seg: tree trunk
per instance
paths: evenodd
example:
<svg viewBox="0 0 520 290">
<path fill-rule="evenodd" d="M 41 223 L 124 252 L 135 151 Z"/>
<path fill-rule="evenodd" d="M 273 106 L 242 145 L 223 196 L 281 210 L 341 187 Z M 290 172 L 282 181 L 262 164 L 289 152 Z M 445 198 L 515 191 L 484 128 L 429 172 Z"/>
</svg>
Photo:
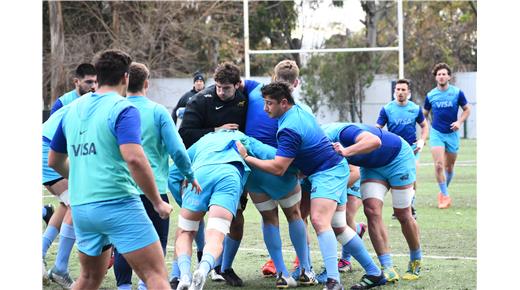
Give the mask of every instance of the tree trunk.
<svg viewBox="0 0 520 290">
<path fill-rule="evenodd" d="M 61 2 L 57 1 L 48 1 L 49 9 L 50 36 L 51 48 L 51 104 L 53 104 L 58 97 L 66 91 L 66 81 L 65 64 L 64 66 L 65 58 L 64 31 L 64 25 L 62 15 Z"/>
</svg>

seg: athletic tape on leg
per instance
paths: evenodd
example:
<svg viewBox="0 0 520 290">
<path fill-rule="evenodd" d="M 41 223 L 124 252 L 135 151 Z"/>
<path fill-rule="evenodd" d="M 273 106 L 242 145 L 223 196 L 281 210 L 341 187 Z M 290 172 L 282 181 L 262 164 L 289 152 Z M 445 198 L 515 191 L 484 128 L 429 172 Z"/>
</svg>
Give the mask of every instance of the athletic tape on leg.
<svg viewBox="0 0 520 290">
<path fill-rule="evenodd" d="M 411 206 L 412 200 L 415 194 L 413 187 L 409 187 L 411 188 L 403 189 L 391 189 L 393 206 L 395 208 L 403 209 Z"/>
<path fill-rule="evenodd" d="M 375 182 L 366 182 L 361 184 L 360 191 L 361 191 L 362 199 L 363 200 L 370 198 L 375 198 L 384 201 L 384 198 L 388 189 L 385 185 Z"/>
<path fill-rule="evenodd" d="M 70 206 L 69 195 L 69 194 L 68 190 L 66 190 L 58 196 L 58 199 L 62 202 L 67 206 Z"/>
<path fill-rule="evenodd" d="M 255 206 L 260 212 L 265 211 L 269 211 L 274 209 L 278 206 L 277 205 L 276 201 L 269 199 L 269 200 L 262 202 L 258 203 L 254 203 Z"/>
<path fill-rule="evenodd" d="M 195 221 L 186 219 L 179 215 L 178 218 L 178 227 L 186 231 L 196 231 L 198 230 L 200 221 Z"/>
<path fill-rule="evenodd" d="M 229 233 L 231 221 L 226 220 L 226 219 L 214 217 L 209 217 L 208 220 L 207 226 L 206 228 L 207 230 L 212 229 L 216 230 L 224 234 L 225 235 Z"/>
<path fill-rule="evenodd" d="M 280 200 L 278 200 L 278 202 L 282 208 L 289 208 L 300 202 L 302 193 L 300 191 L 288 197 Z"/>
<path fill-rule="evenodd" d="M 344 231 L 336 237 L 338 241 L 342 246 L 345 245 L 356 236 L 356 232 L 354 230 L 347 226 L 345 230 L 346 231 Z"/>
<path fill-rule="evenodd" d="M 331 226 L 334 228 L 339 228 L 343 227 L 347 225 L 346 220 L 346 210 L 342 210 L 344 211 L 336 211 L 333 216 L 331 223 Z"/>
</svg>

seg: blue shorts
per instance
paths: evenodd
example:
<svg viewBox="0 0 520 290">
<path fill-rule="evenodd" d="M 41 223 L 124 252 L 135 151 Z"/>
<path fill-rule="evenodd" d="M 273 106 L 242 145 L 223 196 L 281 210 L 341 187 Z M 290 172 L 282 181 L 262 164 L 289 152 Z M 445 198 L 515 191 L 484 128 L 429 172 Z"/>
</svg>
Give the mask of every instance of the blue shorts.
<svg viewBox="0 0 520 290">
<path fill-rule="evenodd" d="M 351 187 L 347 188 L 347 195 L 354 196 L 360 199 L 361 199 L 361 195 L 360 190 L 361 181 L 359 178 Z"/>
<path fill-rule="evenodd" d="M 276 176 L 259 169 L 251 167 L 251 171 L 248 178 L 246 185 L 246 189 L 250 192 L 255 193 L 263 193 L 268 195 L 274 200 L 278 200 L 283 198 L 287 196 L 287 194 L 293 191 L 298 182 L 297 176 L 293 173 L 287 172 L 282 176 Z"/>
<path fill-rule="evenodd" d="M 235 216 L 243 189 L 242 178 L 240 172 L 237 167 L 231 164 L 216 164 L 203 166 L 195 170 L 194 174 L 202 189 L 202 193 L 198 194 L 189 186 L 182 196 L 182 207 L 194 212 L 207 212 L 210 206 L 217 205 L 227 209 Z"/>
<path fill-rule="evenodd" d="M 129 198 L 125 198 L 79 205 L 71 206 L 73 222 L 76 238 L 77 249 L 88 256 L 99 256 L 104 246 L 112 244 L 116 247 L 119 253 L 124 254 L 143 248 L 159 240 L 157 233 L 150 220 L 147 214 L 139 196 Z"/>
<path fill-rule="evenodd" d="M 446 152 L 453 153 L 457 153 L 459 149 L 460 142 L 459 131 L 457 131 L 450 133 L 442 133 L 436 130 L 432 127 L 430 127 L 430 134 L 429 139 L 430 147 L 445 147 Z"/>
<path fill-rule="evenodd" d="M 42 140 L 42 184 L 62 178 L 62 176 L 54 170 L 48 166 L 48 156 L 50 149 L 50 143 Z"/>
<path fill-rule="evenodd" d="M 311 200 L 315 198 L 327 198 L 336 201 L 340 205 L 346 204 L 347 200 L 347 187 L 350 171 L 346 160 L 344 158 L 340 163 L 333 167 L 324 171 L 320 171 L 307 177 L 311 185 L 310 196 Z"/>
<path fill-rule="evenodd" d="M 377 168 L 366 168 L 362 167 L 360 168 L 361 176 L 361 183 L 368 179 L 374 179 L 386 182 L 392 187 L 409 185 L 415 182 L 416 178 L 416 171 L 414 154 L 410 146 L 406 141 L 402 140 L 402 145 L 399 154 L 387 165 Z"/>
</svg>

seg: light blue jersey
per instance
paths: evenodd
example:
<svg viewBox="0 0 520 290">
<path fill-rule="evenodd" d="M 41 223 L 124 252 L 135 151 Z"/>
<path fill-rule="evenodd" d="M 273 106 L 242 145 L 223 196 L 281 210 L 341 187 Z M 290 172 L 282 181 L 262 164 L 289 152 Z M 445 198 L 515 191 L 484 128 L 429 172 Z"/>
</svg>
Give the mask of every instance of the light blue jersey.
<svg viewBox="0 0 520 290">
<path fill-rule="evenodd" d="M 202 190 L 201 194 L 194 192 L 190 186 L 184 190 L 180 202 L 182 207 L 194 212 L 207 211 L 211 205 L 217 205 L 225 208 L 235 215 L 243 188 L 249 175 L 250 169 L 238 152 L 235 141 L 239 140 L 247 147 L 251 146 L 246 135 L 238 131 L 232 130 L 221 130 L 216 132 L 208 133 L 201 138 L 188 149 L 188 154 L 192 162 L 195 176 L 200 183 Z M 170 169 L 168 185 L 175 199 L 179 204 L 182 177 L 174 164 Z"/>
<path fill-rule="evenodd" d="M 406 105 L 402 106 L 396 100 L 387 104 L 381 109 L 377 123 L 382 127 L 387 126 L 388 131 L 400 136 L 411 145 L 417 141 L 416 132 L 416 123 L 419 124 L 425 120 L 421 107 L 409 100 Z"/>
<path fill-rule="evenodd" d="M 64 116 L 58 128 L 65 138 L 66 152 L 69 158 L 69 179 L 70 201 L 71 206 L 122 198 L 133 198 L 138 199 L 139 192 L 126 163 L 123 159 L 119 150 L 119 141 L 116 137 L 116 124 L 120 114 L 126 109 L 131 107 L 135 109 L 129 101 L 114 92 L 101 94 L 94 93 L 71 104 L 69 110 Z M 52 149 L 58 152 L 62 152 L 60 138 L 56 138 L 57 132 L 51 144 Z M 135 119 L 140 123 L 138 114 Z M 134 132 L 140 134 L 140 130 Z"/>
<path fill-rule="evenodd" d="M 436 130 L 442 133 L 454 133 L 451 129 L 451 123 L 457 121 L 458 117 L 458 112 L 459 106 L 464 107 L 467 103 L 465 95 L 459 88 L 449 84 L 447 90 L 443 91 L 439 90 L 437 87 L 431 90 L 427 95 L 425 100 L 424 109 L 432 112 L 432 127 Z"/>
<path fill-rule="evenodd" d="M 331 143 L 327 138 L 312 114 L 298 104 L 296 104 L 279 118 L 278 123 L 279 128 L 277 134 L 278 145 L 279 145 L 276 155 L 289 158 L 294 158 L 294 165 L 306 175 L 309 176 L 317 172 L 323 171 L 332 168 L 341 162 L 342 158 L 334 150 Z"/>
<path fill-rule="evenodd" d="M 193 179 L 193 172 L 191 168 L 191 163 L 182 140 L 175 127 L 167 109 L 163 106 L 154 102 L 143 96 L 128 96 L 127 99 L 131 103 L 139 110 L 141 117 L 141 134 L 142 145 L 154 174 L 159 193 L 164 194 L 167 190 L 167 185 L 169 162 L 169 155 L 172 158 L 182 174 L 191 182 Z M 139 193 L 144 194 L 139 187 Z"/>
<path fill-rule="evenodd" d="M 76 89 L 75 89 L 71 91 L 70 91 L 58 98 L 53 106 L 51 110 L 51 115 L 57 111 L 61 108 L 71 103 L 75 100 L 81 96 L 77 93 Z"/>
</svg>

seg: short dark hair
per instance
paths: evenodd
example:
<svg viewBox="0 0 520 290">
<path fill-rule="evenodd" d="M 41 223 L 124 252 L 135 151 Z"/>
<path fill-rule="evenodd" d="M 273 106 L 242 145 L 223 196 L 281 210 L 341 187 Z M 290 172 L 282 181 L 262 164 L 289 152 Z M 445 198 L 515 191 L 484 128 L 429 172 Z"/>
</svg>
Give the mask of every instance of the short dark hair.
<svg viewBox="0 0 520 290">
<path fill-rule="evenodd" d="M 132 92 L 138 92 L 142 90 L 144 86 L 144 82 L 149 78 L 150 74 L 148 69 L 143 63 L 132 62 L 129 68 L 129 79 L 127 91 Z"/>
<path fill-rule="evenodd" d="M 262 87 L 261 90 L 262 95 L 264 98 L 267 96 L 280 102 L 285 98 L 290 104 L 294 105 L 295 103 L 294 99 L 291 94 L 291 91 L 289 87 L 286 82 L 273 82 L 269 84 Z"/>
<path fill-rule="evenodd" d="M 75 73 L 75 77 L 80 79 L 85 77 L 87 75 L 97 75 L 95 67 L 92 64 L 88 63 L 82 63 L 76 68 Z"/>
<path fill-rule="evenodd" d="M 409 91 L 410 89 L 410 81 L 407 79 L 398 79 L 396 82 L 396 84 L 407 84 Z"/>
<path fill-rule="evenodd" d="M 240 81 L 240 71 L 239 67 L 234 64 L 230 62 L 224 62 L 220 64 L 219 64 L 216 69 L 213 77 L 215 82 L 218 82 L 222 84 L 226 84 L 227 83 L 235 85 L 239 83 Z"/>
<path fill-rule="evenodd" d="M 433 67 L 432 72 L 433 76 L 435 77 L 438 71 L 438 70 L 445 69 L 447 70 L 449 76 L 450 75 L 451 77 L 451 69 L 448 64 L 444 63 L 438 63 Z"/>
<path fill-rule="evenodd" d="M 94 59 L 94 66 L 97 72 L 97 80 L 99 86 L 106 85 L 113 86 L 119 84 L 124 77 L 126 72 L 128 74 L 129 67 L 133 59 L 126 53 L 120 50 L 116 49 L 109 49 L 98 53 Z"/>
</svg>

